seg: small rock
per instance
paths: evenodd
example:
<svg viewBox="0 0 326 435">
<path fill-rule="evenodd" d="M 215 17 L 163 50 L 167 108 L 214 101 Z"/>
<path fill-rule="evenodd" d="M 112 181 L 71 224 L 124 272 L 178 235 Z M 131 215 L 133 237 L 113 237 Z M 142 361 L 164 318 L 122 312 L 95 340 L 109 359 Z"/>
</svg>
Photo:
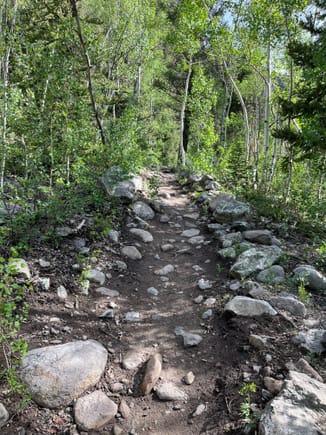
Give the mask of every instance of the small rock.
<svg viewBox="0 0 326 435">
<path fill-rule="evenodd" d="M 202 295 L 200 295 L 194 299 L 194 302 L 197 304 L 199 304 L 203 302 L 204 298 L 204 296 Z"/>
<path fill-rule="evenodd" d="M 136 216 L 137 216 L 146 221 L 146 220 L 150 220 L 154 218 L 155 217 L 155 213 L 151 207 L 147 204 L 141 201 L 138 201 L 133 204 L 132 208 Z"/>
<path fill-rule="evenodd" d="M 228 259 L 236 259 L 237 255 L 235 249 L 232 247 L 226 247 L 228 248 L 224 248 L 217 251 L 217 253 L 221 258 Z"/>
<path fill-rule="evenodd" d="M 195 272 L 204 272 L 204 270 L 201 266 L 197 265 L 193 265 L 192 268 Z"/>
<path fill-rule="evenodd" d="M 203 243 L 204 243 L 205 240 L 203 236 L 194 236 L 196 237 L 192 237 L 187 239 L 187 243 L 191 244 L 192 245 L 199 245 Z"/>
<path fill-rule="evenodd" d="M 198 405 L 196 409 L 193 413 L 192 416 L 195 417 L 200 415 L 206 410 L 206 406 L 205 404 L 202 404 Z"/>
<path fill-rule="evenodd" d="M 163 244 L 165 245 L 161 245 L 161 249 L 163 252 L 167 252 L 172 250 L 175 249 L 174 245 L 170 244 Z"/>
<path fill-rule="evenodd" d="M 88 395 L 80 398 L 77 400 L 74 408 L 74 414 L 77 425 L 83 430 L 87 431 L 100 429 L 114 418 L 118 409 L 117 405 L 101 391 L 94 391 Z"/>
<path fill-rule="evenodd" d="M 116 260 L 113 266 L 115 270 L 117 270 L 119 272 L 123 272 L 127 271 L 128 267 L 126 263 L 124 261 Z"/>
<path fill-rule="evenodd" d="M 150 393 L 153 388 L 158 380 L 160 376 L 162 368 L 162 355 L 158 353 L 157 353 L 150 358 L 147 363 L 146 368 L 145 374 L 142 382 L 140 388 L 142 395 L 146 395 Z"/>
<path fill-rule="evenodd" d="M 200 289 L 203 290 L 209 289 L 212 288 L 213 285 L 211 281 L 203 279 L 202 277 L 198 282 L 197 284 Z"/>
<path fill-rule="evenodd" d="M 9 419 L 9 414 L 7 410 L 4 405 L 0 402 L 0 428 L 4 426 Z"/>
<path fill-rule="evenodd" d="M 20 278 L 27 280 L 31 279 L 31 275 L 29 267 L 27 263 L 24 259 L 19 258 L 9 259 L 9 264 L 10 268 L 13 272 L 13 274 Z"/>
<path fill-rule="evenodd" d="M 64 300 L 68 297 L 68 293 L 65 287 L 61 285 L 57 288 L 57 295 L 59 299 Z"/>
<path fill-rule="evenodd" d="M 42 277 L 44 278 L 39 278 L 39 281 L 38 281 L 42 290 L 46 291 L 49 290 L 50 286 L 50 278 L 46 277 Z"/>
<path fill-rule="evenodd" d="M 134 246 L 124 246 L 121 251 L 123 255 L 132 260 L 141 260 L 142 258 L 142 256 L 138 249 Z"/>
<path fill-rule="evenodd" d="M 182 336 L 183 338 L 183 344 L 185 348 L 199 345 L 203 338 L 198 334 L 194 334 L 189 332 L 187 332 L 181 327 L 176 327 L 175 330 L 175 335 L 178 336 Z"/>
<path fill-rule="evenodd" d="M 275 395 L 279 393 L 281 390 L 283 386 L 284 382 L 279 380 L 277 380 L 271 377 L 265 377 L 264 380 L 264 384 L 267 390 L 271 392 L 271 393 Z"/>
<path fill-rule="evenodd" d="M 135 349 L 131 349 L 133 350 L 128 351 L 126 355 L 123 358 L 122 363 L 122 367 L 127 370 L 134 370 L 138 368 L 144 361 L 144 352 Z"/>
<path fill-rule="evenodd" d="M 279 296 L 277 297 L 272 297 L 269 302 L 274 308 L 286 311 L 297 317 L 304 318 L 306 315 L 307 310 L 304 304 L 296 299 L 292 297 L 283 297 Z"/>
<path fill-rule="evenodd" d="M 157 296 L 159 295 L 159 291 L 155 288 L 153 287 L 151 287 L 147 289 L 147 293 L 153 296 Z"/>
<path fill-rule="evenodd" d="M 72 228 L 65 226 L 61 227 L 57 227 L 56 230 L 56 234 L 60 237 L 67 237 L 73 234 L 74 230 Z"/>
<path fill-rule="evenodd" d="M 169 220 L 169 216 L 167 214 L 163 214 L 162 216 L 161 214 L 160 221 L 162 223 L 168 223 L 170 219 Z"/>
<path fill-rule="evenodd" d="M 109 309 L 98 315 L 99 318 L 106 319 L 114 319 L 114 311 L 113 309 Z"/>
<path fill-rule="evenodd" d="M 92 269 L 87 272 L 86 277 L 89 281 L 103 285 L 105 281 L 106 278 L 104 273 L 96 269 Z"/>
<path fill-rule="evenodd" d="M 160 276 L 169 274 L 170 273 L 174 272 L 175 269 L 173 265 L 169 264 L 162 268 L 155 271 L 155 275 L 160 275 Z"/>
<path fill-rule="evenodd" d="M 265 245 L 271 245 L 272 243 L 272 235 L 270 231 L 268 230 L 250 230 L 248 231 L 244 231 L 243 233 L 243 237 L 247 240 L 251 242 L 258 243 Z"/>
<path fill-rule="evenodd" d="M 153 241 L 153 237 L 152 234 L 145 230 L 136 228 L 134 228 L 130 230 L 130 233 L 142 240 L 145 243 L 149 243 Z"/>
<path fill-rule="evenodd" d="M 95 290 L 95 292 L 100 294 L 104 296 L 113 297 L 119 297 L 120 295 L 120 293 L 116 290 L 109 289 L 105 287 L 100 287 Z"/>
<path fill-rule="evenodd" d="M 112 429 L 112 434 L 115 435 L 121 435 L 123 434 L 123 430 L 120 426 L 116 425 L 114 425 Z"/>
<path fill-rule="evenodd" d="M 191 229 L 183 231 L 181 234 L 181 237 L 185 237 L 190 238 L 197 236 L 200 234 L 200 230 L 196 228 L 191 228 Z"/>
<path fill-rule="evenodd" d="M 266 346 L 267 345 L 267 341 L 266 337 L 261 336 L 252 334 L 249 337 L 249 341 L 250 345 L 254 347 L 259 350 L 263 350 Z"/>
<path fill-rule="evenodd" d="M 205 320 L 213 316 L 213 312 L 212 309 L 210 309 L 206 311 L 202 314 L 202 319 Z"/>
<path fill-rule="evenodd" d="M 229 286 L 229 289 L 232 291 L 236 291 L 240 289 L 241 287 L 241 285 L 239 281 L 234 281 L 236 282 L 231 282 Z"/>
<path fill-rule="evenodd" d="M 304 358 L 300 358 L 296 363 L 295 366 L 297 370 L 298 371 L 304 373 L 309 376 L 315 379 L 320 382 L 323 382 L 323 379 L 319 374 Z"/>
<path fill-rule="evenodd" d="M 209 306 L 214 306 L 216 302 L 216 298 L 210 297 L 206 299 L 204 303 L 204 305 Z"/>
<path fill-rule="evenodd" d="M 108 236 L 110 240 L 114 243 L 118 243 L 119 241 L 119 231 L 114 230 L 110 230 Z"/>
<path fill-rule="evenodd" d="M 39 259 L 38 261 L 41 268 L 49 268 L 51 265 L 51 263 L 43 259 Z"/>
<path fill-rule="evenodd" d="M 140 322 L 142 319 L 142 317 L 140 313 L 139 312 L 131 311 L 129 312 L 127 312 L 125 316 L 125 321 L 128 322 Z"/>
<path fill-rule="evenodd" d="M 121 415 L 124 419 L 128 419 L 129 418 L 131 414 L 131 410 L 127 403 L 124 399 L 121 399 L 119 407 L 119 411 Z"/>
<path fill-rule="evenodd" d="M 184 377 L 183 380 L 186 385 L 190 385 L 194 383 L 195 377 L 192 371 L 188 372 Z"/>
<path fill-rule="evenodd" d="M 118 382 L 115 383 L 111 385 L 110 384 L 110 389 L 112 393 L 119 393 L 123 391 L 124 389 L 124 385 L 122 383 Z"/>
<path fill-rule="evenodd" d="M 188 398 L 187 394 L 185 393 L 174 384 L 172 382 L 169 382 L 162 384 L 156 388 L 156 394 L 160 400 L 169 401 L 186 401 Z"/>
</svg>

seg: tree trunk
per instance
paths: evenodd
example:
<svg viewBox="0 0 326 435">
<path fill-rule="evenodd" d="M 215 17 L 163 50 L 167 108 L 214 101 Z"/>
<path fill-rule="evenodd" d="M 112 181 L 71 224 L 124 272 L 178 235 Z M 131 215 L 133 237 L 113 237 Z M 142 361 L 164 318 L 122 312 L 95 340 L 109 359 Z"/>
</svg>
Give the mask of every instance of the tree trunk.
<svg viewBox="0 0 326 435">
<path fill-rule="evenodd" d="M 270 103 L 272 83 L 271 80 L 271 47 L 270 42 L 268 42 L 267 51 L 266 79 L 266 85 L 265 89 L 266 94 L 265 99 L 265 104 L 264 127 L 264 158 L 262 172 L 262 184 L 264 184 L 266 180 L 267 176 L 267 163 L 268 155 L 270 144 Z"/>
<path fill-rule="evenodd" d="M 192 72 L 192 60 L 190 60 L 188 67 L 188 71 L 185 85 L 183 102 L 182 104 L 180 118 L 180 137 L 178 157 L 178 162 L 183 168 L 186 164 L 186 153 L 184 141 L 185 123 L 185 118 L 187 103 L 189 92 L 190 81 Z"/>
<path fill-rule="evenodd" d="M 106 139 L 103 128 L 98 111 L 95 98 L 92 81 L 91 64 L 87 49 L 84 40 L 79 17 L 78 12 L 76 0 L 70 0 L 72 13 L 72 17 L 76 20 L 77 31 L 81 46 L 86 65 L 88 85 L 88 89 L 89 93 L 94 116 L 100 135 L 103 146 L 106 144 Z"/>
</svg>

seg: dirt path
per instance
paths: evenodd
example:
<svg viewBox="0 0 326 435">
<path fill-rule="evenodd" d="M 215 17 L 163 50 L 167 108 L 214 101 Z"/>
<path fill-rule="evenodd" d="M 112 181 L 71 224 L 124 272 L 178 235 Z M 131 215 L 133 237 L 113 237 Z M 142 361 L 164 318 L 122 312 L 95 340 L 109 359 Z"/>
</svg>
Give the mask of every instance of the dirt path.
<svg viewBox="0 0 326 435">
<path fill-rule="evenodd" d="M 229 284 L 229 266 L 217 259 L 215 241 L 207 228 L 207 219 L 182 191 L 171 174 L 162 174 L 158 197 L 164 205 L 148 223 L 148 230 L 153 237 L 153 242 L 143 243 L 130 232 L 136 221 L 132 215 L 123 227 L 119 245 L 103 241 L 91 247 L 95 257 L 93 266 L 111 274 L 105 286 L 118 291 L 119 297 L 100 296 L 95 290 L 99 285 L 92 284 L 88 296 L 77 295 L 71 291 L 66 300 L 59 302 L 55 292 L 39 292 L 31 297 L 30 321 L 24 326 L 24 334 L 31 348 L 89 338 L 97 340 L 109 350 L 109 360 L 105 375 L 96 387 L 105 391 L 118 405 L 124 398 L 128 407 L 128 416 L 117 415 L 113 423 L 101 430 L 101 434 L 118 433 L 136 435 L 242 434 L 244 425 L 239 412 L 242 400 L 239 391 L 245 380 L 251 380 L 260 390 L 262 381 L 259 373 L 266 364 L 266 355 L 248 346 L 249 332 L 280 334 L 278 345 L 288 341 L 283 332 L 290 325 L 279 315 L 272 319 L 228 318 L 222 314 L 226 299 L 230 297 Z M 2 431 L 4 435 L 64 434 L 69 435 L 86 434 L 77 430 L 74 424 L 72 406 L 57 410 L 42 409 L 32 402 L 12 419 L 10 426 Z M 188 396 L 188 401 L 160 401 L 154 392 L 144 397 L 139 395 L 139 384 L 143 376 L 145 360 L 158 351 L 163 357 L 163 369 L 158 384 L 171 382 Z M 51 257 L 52 266 L 47 272 L 51 279 L 51 289 L 61 284 L 72 289 L 79 273 L 71 271 L 72 257 L 71 248 L 68 244 L 45 254 Z M 129 245 L 137 246 L 142 255 L 142 260 L 127 260 L 120 255 L 120 248 Z M 203 340 L 195 346 L 185 348 L 182 336 L 176 334 L 176 328 L 199 336 Z M 273 348 L 273 365 L 281 370 L 287 351 L 287 346 Z M 35 249 L 30 260 L 36 266 L 39 258 L 45 255 L 44 251 Z M 131 354 L 131 362 L 140 367 L 129 370 L 123 368 L 126 357 Z M 101 319 L 97 317 L 109 308 L 113 309 L 114 319 Z M 193 372 L 195 380 L 187 386 L 183 379 L 188 372 Z M 156 273 L 169 264 L 173 266 L 173 271 L 163 275 Z M 197 286 L 200 279 L 208 281 L 210 288 L 202 290 Z M 116 269 L 117 260 L 127 262 L 127 270 Z M 140 321 L 126 321 L 127 313 Z M 187 230 L 194 230 L 195 238 L 188 237 Z M 252 396 L 262 404 L 261 393 Z M 148 288 L 155 288 L 157 295 L 148 293 Z M 10 400 L 5 398 L 4 403 L 10 408 Z M 200 415 L 193 415 L 198 407 Z"/>
</svg>

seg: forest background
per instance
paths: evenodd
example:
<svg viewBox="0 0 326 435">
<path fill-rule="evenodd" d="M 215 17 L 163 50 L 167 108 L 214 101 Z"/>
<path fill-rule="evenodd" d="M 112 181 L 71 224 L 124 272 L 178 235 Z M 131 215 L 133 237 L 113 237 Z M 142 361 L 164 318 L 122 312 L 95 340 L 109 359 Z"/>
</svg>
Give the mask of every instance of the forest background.
<svg viewBox="0 0 326 435">
<path fill-rule="evenodd" d="M 250 201 L 268 217 L 295 225 L 320 242 L 325 220 L 326 108 L 326 57 L 325 2 L 304 0 L 223 0 L 219 1 L 191 0 L 81 0 L 2 0 L 0 10 L 0 189 L 4 209 L 10 213 L 12 201 L 23 207 L 24 213 L 12 214 L 10 222 L 0 227 L 1 250 L 17 245 L 22 250 L 31 238 L 37 237 L 38 223 L 44 221 L 55 226 L 77 210 L 98 207 L 102 201 L 98 186 L 99 175 L 116 164 L 128 173 L 145 167 L 158 168 L 162 165 L 210 174 L 228 190 Z"/>
</svg>

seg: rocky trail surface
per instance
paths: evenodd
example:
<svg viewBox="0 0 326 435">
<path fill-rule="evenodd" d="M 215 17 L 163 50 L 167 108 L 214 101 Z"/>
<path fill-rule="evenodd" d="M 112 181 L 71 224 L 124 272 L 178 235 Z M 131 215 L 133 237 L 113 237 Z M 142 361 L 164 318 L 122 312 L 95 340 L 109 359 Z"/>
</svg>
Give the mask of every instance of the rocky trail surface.
<svg viewBox="0 0 326 435">
<path fill-rule="evenodd" d="M 203 192 L 195 203 L 186 190 L 178 185 L 173 174 L 162 172 L 157 199 L 132 202 L 120 232 L 111 231 L 108 239 L 88 246 L 87 239 L 66 231 L 60 248 L 45 252 L 40 247 L 33 250 L 24 267 L 31 270 L 32 278 L 39 288 L 30 297 L 31 308 L 28 322 L 22 328 L 30 350 L 23 362 L 21 376 L 31 392 L 33 400 L 21 411 L 16 412 L 8 391 L 0 388 L 0 430 L 3 435 L 62 434 L 149 434 L 153 435 L 228 434 L 250 433 L 249 425 L 262 434 L 326 434 L 325 300 L 317 293 L 312 305 L 304 304 L 286 285 L 286 278 L 291 275 L 294 281 L 302 272 L 312 289 L 325 291 L 326 277 L 310 266 L 284 268 L 280 265 L 283 253 L 297 248 L 276 237 L 278 228 L 267 228 L 256 221 L 249 206 L 227 195 L 217 193 L 214 180 L 191 179 L 190 185 L 204 182 Z M 75 260 L 76 251 L 90 261 L 87 271 L 81 271 Z M 245 384 L 252 384 L 256 389 L 247 395 L 239 394 Z M 240 407 L 250 401 L 246 422 Z"/>
</svg>

